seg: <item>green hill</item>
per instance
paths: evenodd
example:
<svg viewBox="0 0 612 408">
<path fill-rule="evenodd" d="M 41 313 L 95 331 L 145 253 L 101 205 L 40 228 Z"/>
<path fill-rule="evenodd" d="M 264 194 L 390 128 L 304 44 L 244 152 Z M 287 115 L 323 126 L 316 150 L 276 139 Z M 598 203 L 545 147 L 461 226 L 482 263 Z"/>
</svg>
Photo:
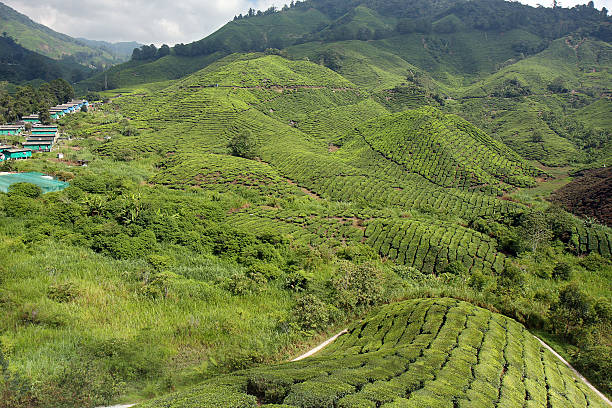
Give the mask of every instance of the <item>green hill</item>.
<svg viewBox="0 0 612 408">
<path fill-rule="evenodd" d="M 0 81 L 7 81 L 16 84 L 34 80 L 51 81 L 59 78 L 63 78 L 70 82 L 76 82 L 91 74 L 92 70 L 72 61 L 58 61 L 28 50 L 16 43 L 9 37 L 0 37 Z"/>
<path fill-rule="evenodd" d="M 56 60 L 64 58 L 70 58 L 74 61 L 86 66 L 92 65 L 101 68 L 105 68 L 117 63 L 125 61 L 132 53 L 126 56 L 124 51 L 120 53 L 108 47 L 103 47 L 73 38 L 67 35 L 56 32 L 43 25 L 39 24 L 8 6 L 0 2 L 0 24 L 4 33 L 11 37 L 24 48 Z"/>
<path fill-rule="evenodd" d="M 483 185 L 511 184 L 521 186 L 536 184 L 532 177 L 540 173 L 503 144 L 492 139 L 483 132 L 459 117 L 444 114 L 433 108 L 422 108 L 415 111 L 408 111 L 376 119 L 357 128 L 356 132 L 371 148 L 387 158 L 405 167 L 407 171 L 413 171 L 439 185 L 449 187 L 472 188 Z"/>
<path fill-rule="evenodd" d="M 205 160 L 198 162 L 197 154 L 226 153 L 229 140 L 240 134 L 252 134 L 258 157 L 280 176 L 289 180 L 312 195 L 331 202 L 347 202 L 368 210 L 353 210 L 345 217 L 340 209 L 331 208 L 323 218 L 313 207 L 309 223 L 291 210 L 280 208 L 251 208 L 233 213 L 236 224 L 255 230 L 272 228 L 289 232 L 308 244 L 351 242 L 365 242 L 378 251 L 380 255 L 426 271 L 441 271 L 449 263 L 460 259 L 470 269 L 490 272 L 503 270 L 504 258 L 495 239 L 465 227 L 465 219 L 494 214 L 498 217 L 515 216 L 526 208 L 496 196 L 514 185 L 530 185 L 540 173 L 510 150 L 465 121 L 430 108 L 390 116 L 384 106 L 333 71 L 307 61 L 291 61 L 275 56 L 247 56 L 208 67 L 152 95 L 121 98 L 114 103 L 142 132 L 136 136 L 116 137 L 99 147 L 100 154 L 130 160 L 142 155 L 169 154 L 174 156 L 151 181 L 176 187 L 189 185 L 218 189 Z M 414 146 L 415 158 L 397 154 L 397 145 Z M 592 236 L 593 242 L 606 241 L 605 234 Z M 429 145 L 420 143 L 419 130 L 422 125 L 424 138 Z M 272 190 L 283 190 L 282 181 L 271 186 Z M 399 215 L 408 210 L 413 217 L 406 219 Z M 353 216 L 360 226 L 345 222 Z M 392 209 L 392 213 L 378 213 L 382 208 Z M 162 131 L 165 137 L 156 137 Z"/>
<path fill-rule="evenodd" d="M 377 93 L 377 102 L 393 112 L 433 104 L 473 123 L 526 158 L 550 166 L 561 166 L 577 163 L 606 164 L 610 149 L 600 143 L 585 142 L 596 129 L 589 123 L 578 135 L 569 124 L 561 127 L 550 120 L 551 114 L 561 110 L 570 117 L 587 102 L 594 103 L 611 87 L 610 17 L 590 6 L 579 6 L 569 9 L 534 8 L 516 3 L 501 1 L 456 2 L 452 1 L 426 2 L 413 0 L 408 5 L 389 0 L 367 2 L 310 0 L 286 8 L 240 16 L 206 38 L 193 43 L 174 47 L 171 54 L 156 61 L 132 61 L 115 67 L 79 84 L 79 90 L 97 90 L 178 79 L 236 52 L 263 51 L 270 48 L 279 48 L 275 52 L 296 60 L 307 59 L 334 70 L 360 88 Z M 570 90 L 585 100 L 578 103 L 568 94 Z"/>
<path fill-rule="evenodd" d="M 452 1 L 427 2 L 420 0 L 413 0 L 408 3 L 391 0 L 359 2 L 350 0 L 331 2 L 327 0 L 311 0 L 293 4 L 280 10 L 272 8 L 266 11 L 239 16 L 208 37 L 190 44 L 177 44 L 172 51 L 173 55 L 196 58 L 207 56 L 218 58 L 236 52 L 263 51 L 268 48 L 282 49 L 302 44 L 332 44 L 339 41 L 374 41 L 374 45 L 423 69 L 434 72 L 442 79 L 454 86 L 463 81 L 463 75 L 471 82 L 481 73 L 491 73 L 512 59 L 536 53 L 546 47 L 548 41 L 559 38 L 577 30 L 605 41 L 609 40 L 609 18 L 599 11 L 586 6 L 569 9 L 534 8 L 516 3 L 500 1 L 481 1 L 468 3 Z M 152 81 L 144 73 L 114 85 L 121 87 Z M 175 78 L 169 68 L 159 70 L 164 78 L 157 77 L 155 81 Z M 101 82 L 87 83 L 87 87 L 100 89 Z M 186 74 L 204 67 L 196 62 Z M 128 64 L 115 70 L 132 70 L 135 66 Z"/>
<path fill-rule="evenodd" d="M 316 356 L 300 361 L 242 371 L 208 380 L 194 388 L 144 403 L 140 407 L 188 408 L 193 407 L 343 407 L 416 407 L 603 407 L 607 405 L 521 325 L 511 319 L 457 300 L 447 299 L 427 299 L 402 302 L 385 306 L 349 327 L 348 333 L 342 336 Z"/>
</svg>

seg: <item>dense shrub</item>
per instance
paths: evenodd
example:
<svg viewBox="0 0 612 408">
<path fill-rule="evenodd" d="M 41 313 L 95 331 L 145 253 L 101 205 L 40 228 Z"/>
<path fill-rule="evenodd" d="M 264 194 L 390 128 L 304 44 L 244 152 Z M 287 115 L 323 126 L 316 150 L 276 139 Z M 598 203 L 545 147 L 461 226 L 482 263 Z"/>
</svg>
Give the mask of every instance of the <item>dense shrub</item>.
<svg viewBox="0 0 612 408">
<path fill-rule="evenodd" d="M 359 265 L 344 260 L 340 265 L 335 277 L 332 279 L 331 284 L 335 292 L 335 300 L 337 305 L 342 309 L 349 311 L 378 304 L 385 299 L 384 277 L 381 268 L 377 265 L 370 262 Z"/>
<path fill-rule="evenodd" d="M 556 279 L 557 280 L 562 280 L 567 281 L 571 279 L 573 271 L 572 270 L 572 266 L 569 264 L 565 262 L 559 262 L 554 268 L 552 274 L 552 278 Z"/>
<path fill-rule="evenodd" d="M 306 294 L 298 298 L 294 307 L 293 313 L 298 324 L 303 330 L 319 330 L 325 327 L 330 321 L 330 306 L 314 295 L 310 294 Z"/>
<path fill-rule="evenodd" d="M 42 193 L 42 189 L 38 186 L 31 183 L 22 182 L 20 183 L 16 183 L 11 185 L 8 190 L 8 196 L 20 196 L 32 198 L 38 198 Z"/>
</svg>

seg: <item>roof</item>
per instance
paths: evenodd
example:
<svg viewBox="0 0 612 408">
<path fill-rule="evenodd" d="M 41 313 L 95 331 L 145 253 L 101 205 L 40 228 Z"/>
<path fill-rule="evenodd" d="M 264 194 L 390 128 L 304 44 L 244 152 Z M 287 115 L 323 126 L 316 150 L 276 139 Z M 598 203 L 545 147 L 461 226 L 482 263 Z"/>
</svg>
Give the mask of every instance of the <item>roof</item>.
<svg viewBox="0 0 612 408">
<path fill-rule="evenodd" d="M 7 150 L 6 150 L 7 152 L 12 153 L 27 152 L 31 152 L 31 149 L 21 148 L 15 148 Z"/>
<path fill-rule="evenodd" d="M 10 145 L 0 145 L 0 150 L 2 150 L 11 149 L 15 147 L 11 145 Z"/>
<path fill-rule="evenodd" d="M 11 129 L 19 129 L 23 127 L 20 125 L 0 125 L 0 129 L 6 130 Z"/>
<path fill-rule="evenodd" d="M 53 143 L 53 142 L 49 140 L 45 140 L 33 141 L 28 140 L 28 141 L 22 143 L 23 146 L 30 145 L 52 145 Z"/>
<path fill-rule="evenodd" d="M 31 115 L 23 116 L 22 119 L 38 119 L 39 117 L 39 115 L 37 114 L 33 114 Z"/>
</svg>

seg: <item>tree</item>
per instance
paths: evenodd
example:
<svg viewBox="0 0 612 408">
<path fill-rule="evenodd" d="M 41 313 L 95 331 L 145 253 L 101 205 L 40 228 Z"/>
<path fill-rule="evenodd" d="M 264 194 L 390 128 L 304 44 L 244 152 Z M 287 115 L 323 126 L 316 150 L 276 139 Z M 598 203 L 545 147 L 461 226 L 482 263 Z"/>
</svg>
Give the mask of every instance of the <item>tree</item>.
<svg viewBox="0 0 612 408">
<path fill-rule="evenodd" d="M 561 76 L 557 76 L 549 85 L 548 83 L 547 87 L 550 92 L 557 93 L 567 93 L 568 91 L 564 80 Z"/>
<path fill-rule="evenodd" d="M 250 131 L 245 131 L 237 135 L 232 138 L 228 144 L 228 148 L 230 149 L 231 155 L 248 159 L 253 159 L 256 155 L 255 148 L 256 144 Z"/>
<path fill-rule="evenodd" d="M 521 222 L 525 239 L 529 242 L 532 252 L 536 252 L 540 246 L 549 242 L 552 237 L 552 232 L 550 228 L 545 214 L 538 211 L 533 211 L 523 216 Z"/>
<path fill-rule="evenodd" d="M 40 187 L 32 183 L 20 182 L 21 183 L 16 183 L 10 186 L 8 190 L 8 196 L 20 196 L 32 198 L 37 198 L 43 193 Z"/>
<path fill-rule="evenodd" d="M 60 78 L 52 81 L 49 83 L 50 87 L 57 99 L 61 103 L 66 103 L 74 99 L 75 95 L 74 91 L 71 85 L 65 80 Z"/>
<path fill-rule="evenodd" d="M 102 99 L 101 96 L 98 92 L 89 92 L 85 95 L 85 99 L 88 101 L 98 101 Z"/>
<path fill-rule="evenodd" d="M 385 298 L 385 292 L 384 279 L 382 271 L 376 264 L 369 262 L 359 265 L 353 263 L 348 261 L 343 261 L 340 265 L 337 275 L 332 279 L 331 284 L 335 292 L 336 302 L 339 307 L 347 311 L 354 311 L 361 308 L 375 305 L 381 303 Z"/>
<path fill-rule="evenodd" d="M 571 279 L 572 273 L 572 269 L 571 265 L 565 262 L 559 262 L 554 268 L 552 274 L 553 279 L 566 281 L 570 279 Z"/>
<path fill-rule="evenodd" d="M 38 113 L 39 117 L 39 121 L 40 120 L 42 124 L 50 124 L 51 122 L 51 118 L 49 110 L 49 107 L 44 107 L 40 109 Z"/>
<path fill-rule="evenodd" d="M 588 295 L 582 291 L 575 281 L 563 287 L 559 293 L 559 300 L 551 307 L 552 315 L 552 319 L 556 333 L 568 337 L 581 331 L 584 326 L 592 323 L 593 317 L 591 310 L 591 301 Z"/>
<path fill-rule="evenodd" d="M 161 58 L 165 56 L 170 55 L 171 51 L 169 46 L 167 44 L 163 44 L 159 49 L 157 52 L 156 58 Z"/>
</svg>

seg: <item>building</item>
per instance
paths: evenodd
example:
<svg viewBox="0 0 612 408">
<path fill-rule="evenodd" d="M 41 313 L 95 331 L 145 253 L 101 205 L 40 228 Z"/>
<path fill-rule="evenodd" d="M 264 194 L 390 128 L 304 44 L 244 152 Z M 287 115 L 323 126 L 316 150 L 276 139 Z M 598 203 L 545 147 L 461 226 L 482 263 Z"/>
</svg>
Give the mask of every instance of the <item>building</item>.
<svg viewBox="0 0 612 408">
<path fill-rule="evenodd" d="M 89 107 L 89 102 L 85 100 L 74 100 L 68 103 L 55 106 L 50 108 L 49 112 L 52 119 L 58 119 L 62 116 L 80 111 L 83 106 Z"/>
<path fill-rule="evenodd" d="M 25 148 L 15 148 L 11 147 L 10 149 L 3 150 L 0 154 L 0 160 L 20 160 L 30 158 L 32 155 L 32 150 Z"/>
<path fill-rule="evenodd" d="M 21 133 L 24 129 L 24 127 L 20 125 L 0 125 L 0 135 L 17 135 Z"/>
<path fill-rule="evenodd" d="M 23 121 L 26 123 L 39 124 L 40 122 L 39 115 L 37 114 L 34 114 L 30 115 L 22 117 L 22 121 Z"/>
<path fill-rule="evenodd" d="M 36 136 L 31 136 L 27 138 L 27 141 L 49 141 L 54 142 L 56 138 L 56 136 L 52 135 L 34 135 Z"/>
<path fill-rule="evenodd" d="M 31 133 L 33 136 L 42 135 L 51 135 L 56 136 L 58 133 L 58 127 L 55 125 L 34 125 L 32 128 Z"/>
<path fill-rule="evenodd" d="M 47 152 L 51 151 L 51 149 L 53 145 L 53 141 L 51 140 L 47 140 L 31 141 L 29 140 L 23 143 L 22 142 L 23 147 L 29 149 L 33 151 Z"/>
</svg>

